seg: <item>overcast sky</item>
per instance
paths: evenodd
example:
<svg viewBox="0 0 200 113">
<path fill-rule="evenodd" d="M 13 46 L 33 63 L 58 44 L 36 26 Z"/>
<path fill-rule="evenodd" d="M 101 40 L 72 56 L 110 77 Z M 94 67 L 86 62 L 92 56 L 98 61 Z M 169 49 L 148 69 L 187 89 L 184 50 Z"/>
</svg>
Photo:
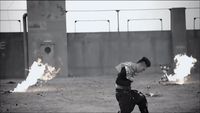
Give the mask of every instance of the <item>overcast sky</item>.
<svg viewBox="0 0 200 113">
<path fill-rule="evenodd" d="M 200 1 L 66 1 L 66 10 L 106 10 L 129 9 L 153 9 L 166 8 L 166 10 L 148 10 L 120 11 L 120 20 L 119 25 L 120 31 L 127 31 L 128 28 L 131 31 L 155 30 L 161 30 L 161 21 L 158 19 L 162 19 L 163 30 L 170 30 L 170 13 L 169 8 L 178 7 L 186 7 L 186 29 L 193 29 L 194 17 L 200 17 L 200 9 L 197 9 L 200 5 Z M 67 22 L 67 32 L 105 32 L 109 31 L 117 31 L 117 13 L 114 11 L 105 11 L 100 12 L 68 12 L 66 16 Z M 22 32 L 22 23 L 16 20 L 22 20 L 22 15 L 27 11 L 0 11 L 1 15 L 0 16 L 0 32 L 20 32 L 20 23 Z M 26 1 L 0 1 L 0 9 L 26 9 Z M 200 19 L 198 18 L 195 22 L 195 28 L 200 30 Z M 127 22 L 128 19 L 148 19 L 146 20 L 139 20 L 131 21 Z M 104 21 L 81 21 L 83 20 L 102 20 Z M 76 23 L 75 25 L 75 20 L 81 20 Z M 110 20 L 110 24 L 109 22 L 104 20 Z M 189 9 L 193 7 L 195 9 Z M 14 21 L 7 21 L 12 20 Z M 148 20 L 153 19 L 154 20 Z M 126 25 L 129 24 L 129 26 Z"/>
</svg>

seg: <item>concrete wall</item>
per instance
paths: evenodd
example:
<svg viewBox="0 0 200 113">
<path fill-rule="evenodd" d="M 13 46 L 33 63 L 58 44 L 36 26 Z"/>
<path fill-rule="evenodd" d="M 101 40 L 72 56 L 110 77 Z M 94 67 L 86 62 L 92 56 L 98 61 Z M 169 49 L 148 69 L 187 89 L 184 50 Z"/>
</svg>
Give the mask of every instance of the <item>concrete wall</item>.
<svg viewBox="0 0 200 113">
<path fill-rule="evenodd" d="M 127 61 L 136 61 L 143 56 L 149 57 L 152 62 L 152 68 L 148 69 L 146 73 L 156 72 L 160 72 L 159 64 L 170 64 L 172 59 L 171 35 L 170 31 L 152 31 L 147 32 L 140 32 L 104 33 L 82 33 L 68 34 L 68 50 L 60 51 L 58 52 L 68 52 L 68 58 L 69 72 L 71 76 L 93 76 L 112 75 L 116 73 L 113 67 L 120 62 Z M 0 78 L 24 78 L 24 72 L 23 33 L 0 33 L 0 41 L 1 45 L 0 54 Z M 191 31 L 187 31 L 187 46 L 188 54 L 198 59 L 198 61 L 193 71 L 200 72 L 200 44 L 199 46 L 200 39 L 200 30 Z M 3 41 L 6 44 L 2 44 Z"/>
<path fill-rule="evenodd" d="M 25 78 L 24 74 L 25 70 L 24 64 L 23 43 L 23 34 L 21 33 L 0 33 L 0 79 L 11 78 Z"/>
<path fill-rule="evenodd" d="M 68 72 L 67 61 L 67 44 L 66 29 L 65 0 L 53 1 L 47 1 L 43 0 L 39 1 L 32 1 L 28 0 L 27 2 L 28 22 L 28 35 L 29 65 L 39 57 L 43 59 L 43 61 L 55 67 L 61 68 L 60 74 L 59 77 L 66 77 Z M 50 50 L 49 52 L 44 50 Z"/>
<path fill-rule="evenodd" d="M 171 18 L 171 29 L 172 39 L 173 55 L 174 57 L 177 54 L 182 53 L 180 54 L 184 53 L 187 53 L 187 47 L 186 30 L 186 21 L 185 12 L 185 8 L 172 8 L 171 10 L 170 8 Z"/>
<path fill-rule="evenodd" d="M 114 67 L 121 62 L 127 61 L 131 61 L 135 62 L 139 59 L 144 56 L 148 57 L 152 61 L 152 65 L 151 69 L 147 70 L 147 72 L 156 72 L 160 71 L 159 64 L 170 64 L 171 58 L 171 48 L 170 44 L 171 40 L 170 33 L 169 31 L 153 31 L 149 32 L 132 32 L 126 33 L 128 32 L 114 33 L 84 33 L 68 34 L 68 53 L 69 69 L 69 73 L 73 76 L 77 76 L 108 75 L 112 75 L 116 72 Z"/>
<path fill-rule="evenodd" d="M 200 30 L 189 30 L 191 31 L 187 31 L 186 38 L 187 36 L 187 49 L 188 55 L 192 56 L 197 59 L 197 62 L 194 69 L 192 70 L 195 72 L 199 72 L 200 74 Z"/>
</svg>

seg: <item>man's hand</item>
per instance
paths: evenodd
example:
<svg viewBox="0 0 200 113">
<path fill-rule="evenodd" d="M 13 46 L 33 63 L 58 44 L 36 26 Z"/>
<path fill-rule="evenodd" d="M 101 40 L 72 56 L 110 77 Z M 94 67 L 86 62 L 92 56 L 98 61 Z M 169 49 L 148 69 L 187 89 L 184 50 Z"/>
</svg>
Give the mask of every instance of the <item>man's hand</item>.
<svg viewBox="0 0 200 113">
<path fill-rule="evenodd" d="M 131 81 L 134 81 L 134 76 L 128 75 L 127 74 L 126 78 Z"/>
</svg>

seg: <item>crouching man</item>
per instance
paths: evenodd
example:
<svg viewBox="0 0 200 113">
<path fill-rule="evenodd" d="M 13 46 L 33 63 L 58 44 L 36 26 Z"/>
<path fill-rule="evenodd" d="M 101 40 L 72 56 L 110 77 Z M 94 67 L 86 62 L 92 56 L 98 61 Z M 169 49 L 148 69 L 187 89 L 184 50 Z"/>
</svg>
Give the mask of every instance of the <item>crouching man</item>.
<svg viewBox="0 0 200 113">
<path fill-rule="evenodd" d="M 121 63 L 115 67 L 119 73 L 118 74 L 116 81 L 116 98 L 119 104 L 120 110 L 118 113 L 131 113 L 136 105 L 138 105 L 141 113 L 148 113 L 147 102 L 146 98 L 144 94 L 136 90 L 132 90 L 131 87 L 131 83 L 133 82 L 134 76 L 137 74 L 135 73 L 139 73 L 145 70 L 146 68 L 151 66 L 151 63 L 148 58 L 144 57 L 137 62 L 138 63 L 127 62 Z"/>
</svg>

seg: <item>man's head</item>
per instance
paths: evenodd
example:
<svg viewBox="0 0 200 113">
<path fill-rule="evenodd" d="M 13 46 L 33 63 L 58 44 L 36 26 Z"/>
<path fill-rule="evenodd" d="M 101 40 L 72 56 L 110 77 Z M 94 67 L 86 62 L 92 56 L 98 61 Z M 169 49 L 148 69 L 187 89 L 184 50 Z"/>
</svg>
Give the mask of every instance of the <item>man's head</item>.
<svg viewBox="0 0 200 113">
<path fill-rule="evenodd" d="M 151 66 L 151 63 L 149 59 L 145 57 L 141 58 L 137 63 L 137 72 L 141 72 L 145 70 L 146 68 Z"/>
</svg>

